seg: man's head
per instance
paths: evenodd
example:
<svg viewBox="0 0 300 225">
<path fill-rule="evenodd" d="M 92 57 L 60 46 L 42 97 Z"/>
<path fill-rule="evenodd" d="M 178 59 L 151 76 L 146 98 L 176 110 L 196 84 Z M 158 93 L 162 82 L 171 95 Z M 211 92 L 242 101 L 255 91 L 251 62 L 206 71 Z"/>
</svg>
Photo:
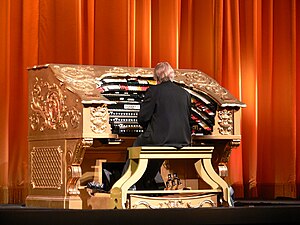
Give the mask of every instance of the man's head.
<svg viewBox="0 0 300 225">
<path fill-rule="evenodd" d="M 159 83 L 160 83 L 168 81 L 173 81 L 175 74 L 173 69 L 168 62 L 162 62 L 157 64 L 154 70 L 154 79 Z"/>
</svg>

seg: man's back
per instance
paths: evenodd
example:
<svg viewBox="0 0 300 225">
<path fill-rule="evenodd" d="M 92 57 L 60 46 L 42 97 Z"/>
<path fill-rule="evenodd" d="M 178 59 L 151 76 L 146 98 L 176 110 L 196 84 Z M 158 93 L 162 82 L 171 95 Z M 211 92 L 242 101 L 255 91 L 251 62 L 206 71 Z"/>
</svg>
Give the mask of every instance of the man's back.
<svg viewBox="0 0 300 225">
<path fill-rule="evenodd" d="M 143 135 L 144 137 L 148 138 L 149 145 L 165 145 L 179 147 L 189 145 L 191 136 L 190 121 L 190 107 L 191 101 L 189 93 L 180 87 L 170 81 L 166 81 L 152 87 L 147 91 L 144 102 L 142 104 L 138 119 L 140 124 L 146 129 Z"/>
</svg>

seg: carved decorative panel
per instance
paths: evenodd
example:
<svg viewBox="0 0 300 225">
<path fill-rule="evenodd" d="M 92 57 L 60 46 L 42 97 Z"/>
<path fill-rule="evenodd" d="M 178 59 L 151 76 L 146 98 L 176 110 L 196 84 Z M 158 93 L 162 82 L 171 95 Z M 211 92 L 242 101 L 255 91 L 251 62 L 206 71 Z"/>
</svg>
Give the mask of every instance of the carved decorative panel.
<svg viewBox="0 0 300 225">
<path fill-rule="evenodd" d="M 96 107 L 90 107 L 91 120 L 92 126 L 91 124 L 91 129 L 93 132 L 98 134 L 105 133 L 107 129 L 109 124 L 108 121 L 109 119 L 109 115 L 107 107 L 104 103 L 103 105 L 95 108 Z"/>
<path fill-rule="evenodd" d="M 58 66 L 54 66 L 54 68 L 59 70 L 60 72 L 61 73 L 57 73 L 57 78 L 67 83 L 72 87 L 73 91 L 76 91 L 88 93 L 93 93 L 94 90 L 96 85 L 95 80 L 95 72 L 93 67 L 87 66 L 82 66 L 74 67 L 70 66 L 62 67 Z"/>
<path fill-rule="evenodd" d="M 33 89 L 31 93 L 31 99 L 30 106 L 33 112 L 29 112 L 29 120 L 30 126 L 32 130 L 38 130 L 43 131 L 47 129 L 50 130 L 56 130 L 61 129 L 67 131 L 69 127 L 75 128 L 79 125 L 81 114 L 74 106 L 70 107 L 66 106 L 66 96 L 64 92 L 60 86 L 54 83 L 50 84 L 42 79 L 36 77 L 35 82 Z"/>
<path fill-rule="evenodd" d="M 218 111 L 218 115 L 219 121 L 218 120 L 219 126 L 219 133 L 223 135 L 232 135 L 233 133 L 233 115 L 233 111 L 231 110 L 224 109 L 220 111 Z"/>
<path fill-rule="evenodd" d="M 185 83 L 187 86 L 213 93 L 216 96 L 223 100 L 230 100 L 233 98 L 232 97 L 228 91 L 217 83 L 216 81 L 205 74 L 201 72 L 197 71 L 193 72 L 187 72 L 181 73 L 178 71 L 176 71 L 176 75 L 175 79 L 180 83 Z"/>
<path fill-rule="evenodd" d="M 212 207 L 216 207 L 217 205 L 216 199 L 216 195 L 192 197 L 190 198 L 178 198 L 174 199 L 170 198 L 159 198 L 152 197 L 140 196 L 134 195 L 136 196 L 131 196 L 131 207 L 129 207 L 133 209 L 138 208 L 161 209 L 164 208 L 191 208 Z"/>
</svg>

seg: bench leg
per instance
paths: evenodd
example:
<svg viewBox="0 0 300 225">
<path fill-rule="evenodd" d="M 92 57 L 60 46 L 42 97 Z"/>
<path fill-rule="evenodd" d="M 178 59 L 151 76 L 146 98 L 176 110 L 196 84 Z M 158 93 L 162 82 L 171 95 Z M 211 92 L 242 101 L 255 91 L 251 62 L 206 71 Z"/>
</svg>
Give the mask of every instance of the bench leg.
<svg viewBox="0 0 300 225">
<path fill-rule="evenodd" d="M 211 163 L 211 159 L 203 159 L 203 164 L 204 168 L 207 172 L 207 173 L 213 181 L 219 185 L 219 187 L 221 187 L 223 194 L 223 200 L 230 206 L 232 206 L 230 199 L 230 193 L 228 184 L 216 173 Z"/>
<path fill-rule="evenodd" d="M 115 208 L 126 208 L 125 203 L 126 205 L 127 193 L 128 189 L 138 181 L 142 176 L 146 170 L 148 162 L 148 159 L 139 159 L 137 164 L 136 161 L 131 159 L 129 167 L 125 174 L 120 178 L 121 180 L 122 181 L 118 180 L 115 184 L 111 190 L 111 197 L 114 202 L 115 206 Z"/>
<path fill-rule="evenodd" d="M 219 185 L 210 177 L 208 173 L 205 169 L 203 164 L 203 160 L 201 159 L 199 160 L 194 164 L 197 172 L 198 174 L 203 180 L 205 182 L 213 189 L 218 189 L 219 187 Z"/>
<path fill-rule="evenodd" d="M 117 180 L 114 184 L 111 189 L 116 188 L 121 188 L 121 187 L 127 180 L 131 175 L 132 174 L 132 170 L 130 166 L 129 165 L 126 171 L 119 180 Z"/>
<path fill-rule="evenodd" d="M 113 186 L 110 191 L 110 197 L 113 202 L 114 206 L 114 208 L 120 209 L 125 208 L 125 204 L 123 204 L 122 199 L 122 197 L 123 193 L 121 188 L 124 183 L 128 180 L 133 172 L 132 166 L 131 165 L 131 161 L 129 161 L 129 165 L 126 171 L 123 175 L 119 180 L 117 180 Z"/>
</svg>

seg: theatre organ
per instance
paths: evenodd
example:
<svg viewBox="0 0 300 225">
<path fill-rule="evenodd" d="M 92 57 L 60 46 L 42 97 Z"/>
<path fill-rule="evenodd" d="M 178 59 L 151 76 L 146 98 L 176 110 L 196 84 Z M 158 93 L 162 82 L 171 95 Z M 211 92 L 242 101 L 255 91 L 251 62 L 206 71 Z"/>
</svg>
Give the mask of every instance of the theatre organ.
<svg viewBox="0 0 300 225">
<path fill-rule="evenodd" d="M 152 85 L 157 85 L 153 78 L 153 68 L 143 68 L 82 65 L 49 64 L 48 65 L 36 66 L 28 69 L 28 113 L 29 117 L 28 130 L 29 164 L 29 194 L 26 200 L 26 205 L 31 206 L 66 208 L 89 208 L 88 202 L 89 196 L 84 187 L 90 179 L 102 181 L 102 164 L 125 162 L 127 153 L 126 149 L 131 146 L 136 137 L 141 133 L 143 128 L 137 123 L 137 116 L 146 90 Z M 207 75 L 197 70 L 180 70 L 175 70 L 174 82 L 181 86 L 192 95 L 192 142 L 193 146 L 207 145 L 214 146 L 213 158 L 212 163 L 221 176 L 225 176 L 227 171 L 226 165 L 232 148 L 239 145 L 241 139 L 240 130 L 240 108 L 246 105 L 233 97 L 228 91 Z M 169 161 L 166 167 L 168 172 L 173 164 Z M 181 172 L 183 177 L 186 172 Z M 182 177 L 188 182 L 188 178 Z"/>
</svg>

